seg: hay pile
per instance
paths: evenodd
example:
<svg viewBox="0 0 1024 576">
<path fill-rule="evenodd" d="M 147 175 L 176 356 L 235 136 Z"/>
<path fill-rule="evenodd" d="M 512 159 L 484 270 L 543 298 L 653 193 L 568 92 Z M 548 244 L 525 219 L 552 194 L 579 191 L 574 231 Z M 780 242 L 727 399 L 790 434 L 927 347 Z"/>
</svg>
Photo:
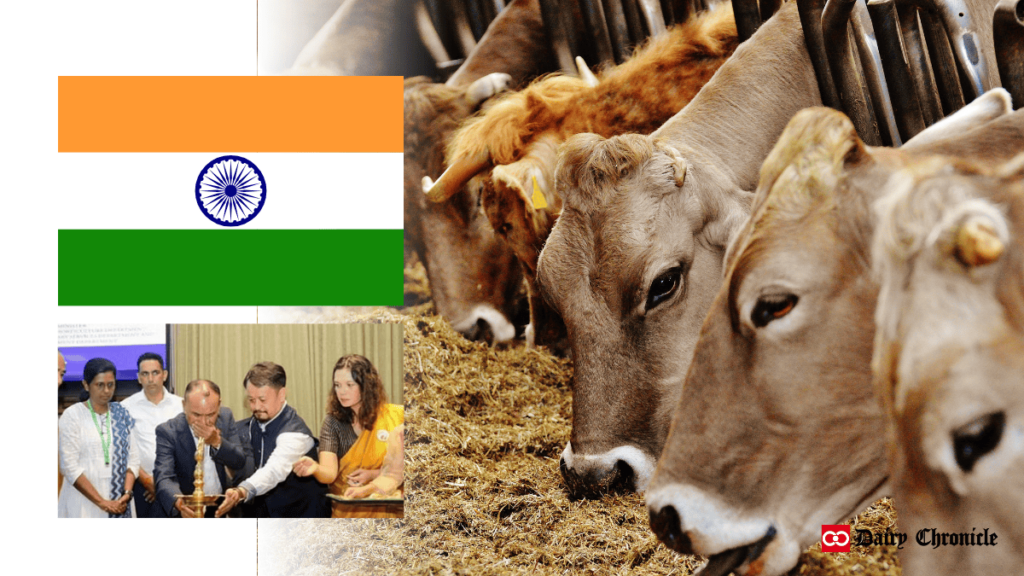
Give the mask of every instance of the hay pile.
<svg viewBox="0 0 1024 576">
<path fill-rule="evenodd" d="M 316 310 L 294 320 L 401 322 L 405 327 L 405 387 L 407 430 L 405 520 L 288 520 L 259 522 L 259 571 L 262 576 L 334 576 L 346 574 L 689 574 L 702 562 L 697 558 L 680 556 L 660 545 L 648 526 L 648 515 L 640 495 L 608 495 L 598 501 L 569 501 L 561 484 L 557 460 L 569 436 L 571 424 L 570 364 L 543 351 L 517 346 L 501 350 L 466 341 L 433 312 L 429 303 L 399 311 L 380 309 L 353 318 L 351 311 Z M 794 575 L 899 575 L 894 549 L 873 547 L 844 554 L 822 554 L 817 546 L 804 553 Z M 855 526 L 880 531 L 895 526 L 895 511 L 887 500 L 857 518 Z"/>
</svg>

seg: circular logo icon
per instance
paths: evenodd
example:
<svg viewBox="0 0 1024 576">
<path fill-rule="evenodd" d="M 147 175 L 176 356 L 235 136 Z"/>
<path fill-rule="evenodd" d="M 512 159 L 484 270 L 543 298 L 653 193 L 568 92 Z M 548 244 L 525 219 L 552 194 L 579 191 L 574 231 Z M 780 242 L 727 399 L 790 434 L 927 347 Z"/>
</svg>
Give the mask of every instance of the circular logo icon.
<svg viewBox="0 0 1024 576">
<path fill-rule="evenodd" d="M 196 182 L 196 198 L 199 208 L 207 218 L 221 226 L 240 226 L 252 220 L 261 210 L 265 202 L 267 189 L 265 179 L 255 164 L 243 157 L 230 155 L 217 158 L 207 164 L 200 173 Z"/>
<path fill-rule="evenodd" d="M 822 538 L 822 543 L 828 546 L 846 546 L 850 541 L 850 537 L 847 533 L 839 531 L 825 531 Z"/>
</svg>

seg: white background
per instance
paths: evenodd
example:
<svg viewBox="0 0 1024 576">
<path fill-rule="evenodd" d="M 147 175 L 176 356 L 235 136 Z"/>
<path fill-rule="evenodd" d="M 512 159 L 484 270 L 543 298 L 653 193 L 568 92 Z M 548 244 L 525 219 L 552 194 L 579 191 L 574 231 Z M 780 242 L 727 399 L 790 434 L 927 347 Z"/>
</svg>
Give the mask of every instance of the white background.
<svg viewBox="0 0 1024 576">
<path fill-rule="evenodd" d="M 0 96 L 4 106 L 0 135 L 3 148 L 2 279 L 4 303 L 3 353 L 6 363 L 3 402 L 4 472 L 0 477 L 7 534 L 3 548 L 15 557 L 6 564 L 9 570 L 73 575 L 224 573 L 235 575 L 256 574 L 256 522 L 235 520 L 202 522 L 139 520 L 123 522 L 57 519 L 54 474 L 56 450 L 53 375 L 41 377 L 43 366 L 52 371 L 58 322 L 250 322 L 256 319 L 255 308 L 57 308 L 57 223 L 88 222 L 76 227 L 116 227 L 118 219 L 82 206 L 107 202 L 108 188 L 91 177 L 72 178 L 57 157 L 57 75 L 252 75 L 256 73 L 256 0 L 181 0 L 162 2 L 96 0 L 89 2 L 59 0 L 55 2 L 11 2 L 0 7 L 0 35 L 6 68 Z M 153 283 L 175 280 L 154 255 L 153 261 L 130 263 L 95 262 L 92 274 L 78 281 L 94 284 L 137 282 L 140 290 Z M 164 208 L 145 203 L 138 217 L 159 219 Z M 401 218 L 401 212 L 387 206 L 388 218 Z M 87 162 L 89 154 L 82 154 L 72 162 Z M 167 175 L 158 172 L 148 176 L 157 180 Z"/>
</svg>

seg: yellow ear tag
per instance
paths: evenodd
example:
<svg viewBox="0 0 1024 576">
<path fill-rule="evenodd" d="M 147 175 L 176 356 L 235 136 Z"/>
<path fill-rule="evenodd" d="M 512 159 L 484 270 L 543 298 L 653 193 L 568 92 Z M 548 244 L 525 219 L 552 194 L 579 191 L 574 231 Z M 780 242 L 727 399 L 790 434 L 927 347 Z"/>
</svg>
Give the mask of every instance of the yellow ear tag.
<svg viewBox="0 0 1024 576">
<path fill-rule="evenodd" d="M 535 209 L 542 209 L 547 207 L 547 203 L 545 198 L 541 191 L 537 182 L 536 176 L 533 176 L 533 191 L 531 200 Z"/>
</svg>

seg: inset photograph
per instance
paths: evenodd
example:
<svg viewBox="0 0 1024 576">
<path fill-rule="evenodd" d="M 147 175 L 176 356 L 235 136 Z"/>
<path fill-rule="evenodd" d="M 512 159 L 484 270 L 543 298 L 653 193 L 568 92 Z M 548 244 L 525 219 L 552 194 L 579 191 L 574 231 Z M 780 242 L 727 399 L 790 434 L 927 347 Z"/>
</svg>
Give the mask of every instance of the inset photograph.
<svg viewBox="0 0 1024 576">
<path fill-rule="evenodd" d="M 137 325 L 112 324 L 58 325 L 58 516 L 96 518 L 178 517 L 317 518 L 400 518 L 404 516 L 404 468 L 403 327 L 398 323 L 369 324 Z"/>
</svg>

